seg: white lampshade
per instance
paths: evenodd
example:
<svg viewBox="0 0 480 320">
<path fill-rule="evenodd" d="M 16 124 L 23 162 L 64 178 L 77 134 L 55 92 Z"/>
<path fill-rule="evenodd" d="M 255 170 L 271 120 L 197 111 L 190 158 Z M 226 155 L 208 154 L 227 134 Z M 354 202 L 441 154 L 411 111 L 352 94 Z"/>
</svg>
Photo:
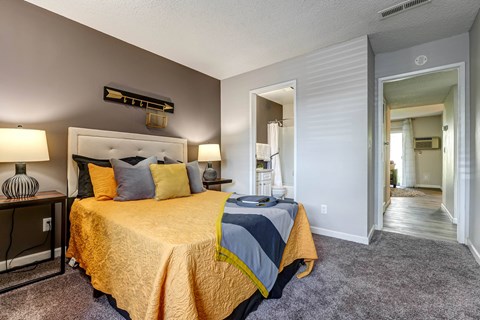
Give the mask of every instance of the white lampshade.
<svg viewBox="0 0 480 320">
<path fill-rule="evenodd" d="M 221 156 L 220 151 L 219 144 L 201 144 L 203 145 L 199 145 L 198 160 L 198 161 L 202 162 L 221 161 Z"/>
<path fill-rule="evenodd" d="M 0 162 L 24 162 L 45 161 L 49 161 L 49 155 L 45 130 L 38 130 L 18 128 L 0 128 Z"/>
</svg>

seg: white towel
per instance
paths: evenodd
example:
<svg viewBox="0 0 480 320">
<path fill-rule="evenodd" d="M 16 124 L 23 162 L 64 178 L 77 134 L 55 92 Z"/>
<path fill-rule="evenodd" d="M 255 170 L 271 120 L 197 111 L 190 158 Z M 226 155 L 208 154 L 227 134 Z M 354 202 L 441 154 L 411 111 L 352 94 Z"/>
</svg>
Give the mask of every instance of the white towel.
<svg viewBox="0 0 480 320">
<path fill-rule="evenodd" d="M 278 123 L 268 123 L 268 141 L 271 148 L 271 154 L 273 155 L 272 160 L 271 167 L 273 170 L 273 176 L 272 180 L 273 182 L 273 186 L 283 186 L 280 161 L 279 150 L 279 127 Z"/>
<path fill-rule="evenodd" d="M 268 161 L 272 160 L 270 158 L 271 153 L 270 152 L 270 146 L 267 144 L 256 143 L 256 159 L 259 160 L 264 161 Z"/>
</svg>

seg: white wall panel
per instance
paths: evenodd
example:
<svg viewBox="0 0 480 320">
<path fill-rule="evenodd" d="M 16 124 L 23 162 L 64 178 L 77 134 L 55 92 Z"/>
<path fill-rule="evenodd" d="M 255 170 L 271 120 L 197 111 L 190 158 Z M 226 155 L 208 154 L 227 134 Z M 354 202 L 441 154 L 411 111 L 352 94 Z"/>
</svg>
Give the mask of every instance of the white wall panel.
<svg viewBox="0 0 480 320">
<path fill-rule="evenodd" d="M 472 90 L 471 94 L 472 110 L 472 116 L 471 120 L 472 126 L 472 162 L 471 197 L 472 201 L 471 206 L 470 237 L 471 244 L 478 250 L 480 249 L 480 175 L 479 171 L 480 165 L 480 83 L 480 15 L 477 15 L 476 20 L 470 32 L 470 46 L 471 68 L 471 84 Z"/>
<path fill-rule="evenodd" d="M 368 233 L 368 133 L 367 70 L 368 38 L 364 36 L 359 38 L 323 49 L 238 76 L 221 81 L 222 129 L 222 151 L 225 161 L 222 161 L 222 176 L 234 179 L 234 184 L 224 189 L 241 193 L 249 193 L 251 173 L 249 171 L 250 114 L 249 91 L 291 80 L 297 81 L 297 179 L 297 200 L 305 205 L 312 227 L 319 232 L 334 234 L 363 243 Z M 328 204 L 328 215 L 320 214 L 320 204 Z"/>
<path fill-rule="evenodd" d="M 443 153 L 442 163 L 443 167 L 442 192 L 442 202 L 452 216 L 452 217 L 456 218 L 454 207 L 455 167 L 455 134 L 454 136 L 456 122 L 455 116 L 455 112 L 457 112 L 458 104 L 457 100 L 458 90 L 458 86 L 453 86 L 444 102 L 445 109 L 443 113 L 443 125 L 448 125 L 448 130 L 443 133 L 442 149 Z"/>
<path fill-rule="evenodd" d="M 368 230 L 373 230 L 375 222 L 375 172 L 375 145 L 374 140 L 375 106 L 375 97 L 376 93 L 375 88 L 375 56 L 369 42 L 368 49 L 368 115 L 368 142 L 369 146 L 368 155 L 368 196 L 369 194 L 368 203 Z"/>
</svg>

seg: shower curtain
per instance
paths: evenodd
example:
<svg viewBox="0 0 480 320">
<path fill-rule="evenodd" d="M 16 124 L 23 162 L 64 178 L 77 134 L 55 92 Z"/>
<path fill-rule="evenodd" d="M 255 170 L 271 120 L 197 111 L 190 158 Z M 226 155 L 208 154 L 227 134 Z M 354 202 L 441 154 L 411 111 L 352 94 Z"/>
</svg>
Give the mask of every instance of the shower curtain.
<svg viewBox="0 0 480 320">
<path fill-rule="evenodd" d="M 268 123 L 268 144 L 270 145 L 271 153 L 271 163 L 273 171 L 273 186 L 283 186 L 281 170 L 279 152 L 279 127 L 278 123 Z"/>
<path fill-rule="evenodd" d="M 402 183 L 402 187 L 414 187 L 416 183 L 415 157 L 415 153 L 413 143 L 413 134 L 412 119 L 404 119 L 402 128 L 403 138 L 403 146 L 402 154 L 403 152 L 402 163 L 403 172 Z"/>
</svg>

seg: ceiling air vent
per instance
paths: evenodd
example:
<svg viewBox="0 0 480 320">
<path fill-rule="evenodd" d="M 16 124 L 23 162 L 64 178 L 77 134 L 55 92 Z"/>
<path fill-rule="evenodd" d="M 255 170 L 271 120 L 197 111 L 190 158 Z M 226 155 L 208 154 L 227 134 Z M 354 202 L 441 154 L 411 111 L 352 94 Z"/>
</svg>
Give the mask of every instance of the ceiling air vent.
<svg viewBox="0 0 480 320">
<path fill-rule="evenodd" d="M 382 20 L 383 19 L 398 14 L 407 10 L 415 8 L 424 4 L 430 3 L 433 0 L 409 0 L 382 10 L 378 12 L 380 15 Z"/>
</svg>

